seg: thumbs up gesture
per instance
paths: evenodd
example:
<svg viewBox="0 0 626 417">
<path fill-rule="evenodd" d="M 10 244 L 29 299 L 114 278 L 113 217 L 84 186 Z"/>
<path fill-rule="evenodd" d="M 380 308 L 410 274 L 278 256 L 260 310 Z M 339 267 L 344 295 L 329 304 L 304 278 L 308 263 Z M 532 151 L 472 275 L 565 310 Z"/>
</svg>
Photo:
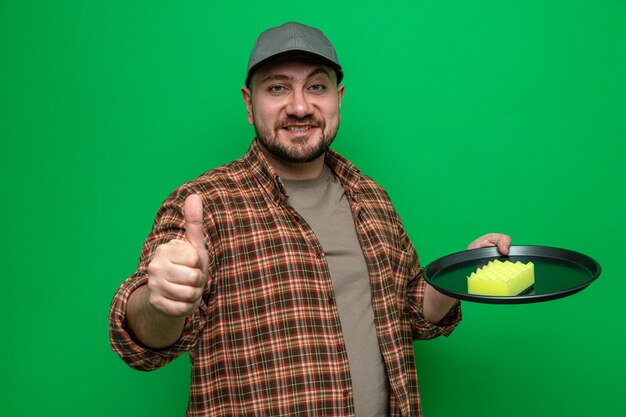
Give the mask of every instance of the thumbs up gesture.
<svg viewBox="0 0 626 417">
<path fill-rule="evenodd" d="M 193 314 L 199 306 L 207 280 L 209 259 L 205 245 L 203 221 L 203 207 L 201 197 L 194 194 L 187 197 L 184 206 L 185 230 L 185 239 L 176 239 L 157 247 L 154 257 L 148 266 L 148 275 L 149 303 L 157 310 L 166 316 L 177 317 L 185 317 Z"/>
</svg>

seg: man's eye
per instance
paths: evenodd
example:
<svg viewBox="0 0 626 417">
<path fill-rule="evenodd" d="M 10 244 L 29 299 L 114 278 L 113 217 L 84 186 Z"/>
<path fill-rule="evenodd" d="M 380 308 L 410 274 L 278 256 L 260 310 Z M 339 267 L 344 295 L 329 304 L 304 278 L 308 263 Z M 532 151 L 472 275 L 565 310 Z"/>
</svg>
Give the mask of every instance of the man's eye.
<svg viewBox="0 0 626 417">
<path fill-rule="evenodd" d="M 315 92 L 322 92 L 325 90 L 325 86 L 321 84 L 315 84 L 310 87 L 311 90 Z"/>
<path fill-rule="evenodd" d="M 284 91 L 285 89 L 285 87 L 281 85 L 275 85 L 270 87 L 270 91 L 273 93 L 279 93 Z"/>
</svg>

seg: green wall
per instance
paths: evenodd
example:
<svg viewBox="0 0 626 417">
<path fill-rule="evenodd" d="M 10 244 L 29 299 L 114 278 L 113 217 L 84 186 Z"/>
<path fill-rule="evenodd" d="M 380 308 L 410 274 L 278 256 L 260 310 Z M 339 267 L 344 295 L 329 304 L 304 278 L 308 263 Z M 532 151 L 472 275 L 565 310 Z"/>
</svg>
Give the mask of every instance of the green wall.
<svg viewBox="0 0 626 417">
<path fill-rule="evenodd" d="M 415 344 L 425 416 L 626 416 L 622 392 L 626 373 L 624 315 L 626 228 L 626 3 L 622 0 L 401 1 L 236 2 L 84 1 L 0 0 L 0 162 L 2 238 L 1 371 L 0 416 L 183 416 L 190 368 L 186 357 L 154 373 L 133 372 L 108 347 L 107 310 L 116 287 L 135 269 L 140 247 L 160 203 L 175 186 L 244 153 L 252 136 L 240 94 L 248 54 L 259 31 L 292 19 L 321 27 L 335 43 L 346 72 L 342 127 L 334 146 L 388 189 L 424 262 L 460 250 L 481 233 L 499 231 L 511 234 L 515 243 L 564 247 L 591 255 L 603 265 L 602 276 L 586 290 L 570 297 L 545 303 L 510 306 L 464 303 L 464 322 L 450 338 Z"/>
</svg>

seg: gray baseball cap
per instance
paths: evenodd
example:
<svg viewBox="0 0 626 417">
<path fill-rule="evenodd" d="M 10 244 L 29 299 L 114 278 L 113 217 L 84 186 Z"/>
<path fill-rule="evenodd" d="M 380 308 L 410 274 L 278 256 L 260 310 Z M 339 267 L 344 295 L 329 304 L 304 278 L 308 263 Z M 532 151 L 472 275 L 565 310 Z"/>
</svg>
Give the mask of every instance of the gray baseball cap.
<svg viewBox="0 0 626 417">
<path fill-rule="evenodd" d="M 277 27 L 271 28 L 261 33 L 257 39 L 250 56 L 245 84 L 249 87 L 250 80 L 253 73 L 262 65 L 266 63 L 273 58 L 292 53 L 296 53 L 314 56 L 321 59 L 336 70 L 338 84 L 343 78 L 343 72 L 335 51 L 329 39 L 318 29 L 295 22 L 289 22 Z"/>
</svg>

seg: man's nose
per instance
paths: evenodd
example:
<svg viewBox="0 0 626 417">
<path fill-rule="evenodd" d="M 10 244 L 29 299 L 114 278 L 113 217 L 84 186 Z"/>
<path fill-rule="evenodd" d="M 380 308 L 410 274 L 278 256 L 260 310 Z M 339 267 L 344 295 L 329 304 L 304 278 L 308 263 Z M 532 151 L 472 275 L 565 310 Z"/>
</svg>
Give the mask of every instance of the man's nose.
<svg viewBox="0 0 626 417">
<path fill-rule="evenodd" d="M 304 92 L 296 90 L 294 91 L 286 108 L 287 114 L 295 117 L 302 118 L 313 113 L 313 107 L 311 103 Z"/>
</svg>

